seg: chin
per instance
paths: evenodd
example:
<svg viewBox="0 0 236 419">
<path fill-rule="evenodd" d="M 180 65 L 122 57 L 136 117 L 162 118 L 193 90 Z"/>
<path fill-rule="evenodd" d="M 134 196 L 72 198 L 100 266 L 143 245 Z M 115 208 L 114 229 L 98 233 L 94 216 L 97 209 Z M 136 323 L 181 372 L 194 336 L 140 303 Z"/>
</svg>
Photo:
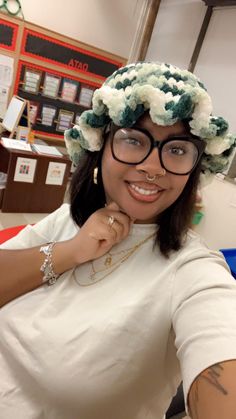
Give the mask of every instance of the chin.
<svg viewBox="0 0 236 419">
<path fill-rule="evenodd" d="M 137 211 L 133 211 L 127 210 L 127 212 L 124 208 L 124 212 L 132 219 L 135 220 L 134 223 L 139 224 L 154 224 L 157 222 L 158 216 L 161 213 L 159 212 L 152 214 L 144 214 L 144 212 Z"/>
</svg>

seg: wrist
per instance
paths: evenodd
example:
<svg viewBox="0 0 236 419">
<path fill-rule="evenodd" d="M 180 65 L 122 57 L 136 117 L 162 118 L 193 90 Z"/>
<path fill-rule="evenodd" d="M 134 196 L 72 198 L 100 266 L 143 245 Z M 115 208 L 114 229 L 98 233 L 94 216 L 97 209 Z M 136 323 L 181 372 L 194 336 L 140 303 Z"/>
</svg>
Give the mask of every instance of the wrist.
<svg viewBox="0 0 236 419">
<path fill-rule="evenodd" d="M 54 267 L 52 261 L 52 254 L 53 248 L 56 243 L 52 242 L 40 247 L 39 251 L 45 255 L 45 258 L 42 265 L 41 264 L 40 270 L 43 274 L 43 277 L 42 282 L 51 285 L 55 284 L 60 275 L 59 274 L 55 272 Z"/>
</svg>

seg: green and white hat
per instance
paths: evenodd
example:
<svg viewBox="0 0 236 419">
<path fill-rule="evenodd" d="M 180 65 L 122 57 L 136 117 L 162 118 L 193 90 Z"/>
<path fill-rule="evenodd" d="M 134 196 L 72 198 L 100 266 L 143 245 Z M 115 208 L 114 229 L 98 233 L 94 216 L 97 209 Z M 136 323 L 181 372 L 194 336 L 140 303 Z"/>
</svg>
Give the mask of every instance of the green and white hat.
<svg viewBox="0 0 236 419">
<path fill-rule="evenodd" d="M 65 139 L 68 151 L 74 164 L 77 165 L 81 156 L 86 150 L 97 151 L 103 147 L 103 135 L 104 129 L 112 120 L 117 126 L 130 127 L 148 110 L 153 123 L 164 126 L 170 126 L 180 120 L 188 121 L 191 133 L 203 139 L 207 143 L 203 158 L 203 171 L 214 173 L 221 172 L 227 167 L 230 155 L 236 145 L 236 136 L 228 133 L 228 122 L 223 118 L 212 115 L 212 102 L 204 86 L 196 76 L 187 70 L 182 70 L 172 65 L 162 63 L 140 62 L 134 64 L 130 64 L 114 72 L 94 93 L 92 103 L 92 109 L 82 113 L 79 120 L 79 125 L 75 125 L 72 129 L 65 131 Z"/>
</svg>

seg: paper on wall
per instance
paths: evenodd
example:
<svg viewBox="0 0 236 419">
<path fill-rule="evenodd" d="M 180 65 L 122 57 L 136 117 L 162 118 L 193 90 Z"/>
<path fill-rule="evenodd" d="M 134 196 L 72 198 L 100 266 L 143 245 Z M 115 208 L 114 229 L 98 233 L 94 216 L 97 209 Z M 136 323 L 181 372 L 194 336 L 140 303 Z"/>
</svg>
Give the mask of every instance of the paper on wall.
<svg viewBox="0 0 236 419">
<path fill-rule="evenodd" d="M 2 85 L 0 85 L 0 118 L 4 118 L 7 108 L 8 103 L 9 87 Z"/>
<path fill-rule="evenodd" d="M 64 163 L 53 162 L 49 162 L 47 174 L 46 181 L 45 183 L 48 185 L 62 185 L 66 168 L 66 164 Z"/>
<path fill-rule="evenodd" d="M 38 160 L 24 157 L 18 157 L 16 162 L 16 166 L 15 170 L 14 179 L 15 182 L 20 182 L 33 183 L 37 161 Z"/>
<path fill-rule="evenodd" d="M 11 57 L 5 56 L 7 55 L 0 54 L 0 85 L 7 87 L 10 87 L 12 83 L 13 77 L 13 69 L 14 59 Z"/>
</svg>

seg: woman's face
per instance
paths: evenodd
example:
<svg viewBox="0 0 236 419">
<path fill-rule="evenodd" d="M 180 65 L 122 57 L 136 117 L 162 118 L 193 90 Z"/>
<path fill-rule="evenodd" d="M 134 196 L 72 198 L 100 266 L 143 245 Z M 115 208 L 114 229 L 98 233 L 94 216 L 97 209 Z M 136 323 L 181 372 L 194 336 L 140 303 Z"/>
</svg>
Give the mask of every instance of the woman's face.
<svg viewBox="0 0 236 419">
<path fill-rule="evenodd" d="M 119 162 L 113 158 L 111 150 L 110 140 L 108 140 L 105 146 L 102 159 L 102 177 L 107 203 L 114 201 L 120 208 L 120 210 L 128 215 L 138 223 L 154 223 L 158 214 L 159 214 L 175 202 L 183 190 L 188 180 L 189 175 L 177 175 L 166 172 L 164 176 L 157 177 L 163 170 L 161 166 L 158 154 L 158 150 L 154 148 L 149 156 L 143 162 L 136 165 L 130 165 Z M 154 139 L 161 141 L 172 135 L 186 134 L 186 130 L 181 121 L 171 126 L 160 126 L 153 123 L 148 114 L 144 114 L 135 125 L 145 129 L 152 135 Z M 146 178 L 147 173 L 150 178 L 157 176 L 154 182 L 148 182 Z"/>
</svg>

